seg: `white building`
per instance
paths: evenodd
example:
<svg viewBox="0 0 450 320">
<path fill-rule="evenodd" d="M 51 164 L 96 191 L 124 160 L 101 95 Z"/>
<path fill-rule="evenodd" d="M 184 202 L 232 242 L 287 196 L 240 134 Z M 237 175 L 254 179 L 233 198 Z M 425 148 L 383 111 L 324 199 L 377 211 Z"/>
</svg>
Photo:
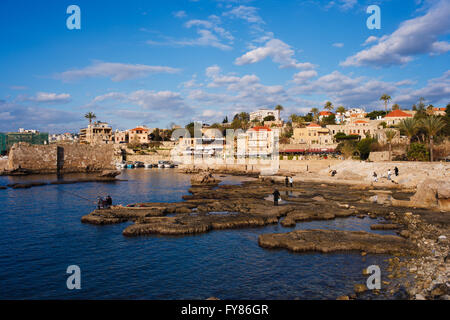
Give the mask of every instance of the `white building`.
<svg viewBox="0 0 450 320">
<path fill-rule="evenodd" d="M 274 116 L 276 122 L 280 120 L 280 116 L 279 111 L 271 109 L 260 109 L 256 111 L 250 113 L 250 121 L 257 120 L 261 122 L 263 121 L 265 117 L 270 116 Z"/>
</svg>

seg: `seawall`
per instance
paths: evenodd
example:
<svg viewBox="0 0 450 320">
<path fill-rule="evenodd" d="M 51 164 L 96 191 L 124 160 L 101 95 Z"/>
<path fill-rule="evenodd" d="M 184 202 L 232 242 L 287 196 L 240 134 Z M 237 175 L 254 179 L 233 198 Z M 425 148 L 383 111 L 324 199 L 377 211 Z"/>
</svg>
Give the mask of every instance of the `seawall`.
<svg viewBox="0 0 450 320">
<path fill-rule="evenodd" d="M 101 145 L 95 146 L 79 144 L 63 144 L 41 145 L 31 145 L 27 143 L 17 143 L 10 150 L 7 168 L 8 172 L 20 169 L 25 170 L 31 173 L 55 173 L 98 172 L 104 170 L 108 170 L 115 169 L 115 153 L 113 145 Z"/>
</svg>

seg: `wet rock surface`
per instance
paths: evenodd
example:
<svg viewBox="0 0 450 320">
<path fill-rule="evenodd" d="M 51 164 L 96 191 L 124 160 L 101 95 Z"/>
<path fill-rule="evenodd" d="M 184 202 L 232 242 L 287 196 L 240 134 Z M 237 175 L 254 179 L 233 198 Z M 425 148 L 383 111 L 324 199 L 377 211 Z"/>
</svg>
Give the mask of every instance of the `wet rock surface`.
<svg viewBox="0 0 450 320">
<path fill-rule="evenodd" d="M 258 242 L 261 247 L 268 248 L 284 248 L 294 252 L 301 252 L 316 251 L 324 253 L 328 253 L 338 251 L 350 251 L 355 250 L 369 253 L 386 254 L 410 254 L 416 251 L 414 245 L 402 238 L 397 236 L 376 234 L 360 231 L 321 230 L 298 230 L 287 233 L 273 234 L 264 234 L 259 236 Z"/>
<path fill-rule="evenodd" d="M 321 184 L 313 182 L 295 183 L 293 188 L 287 187 L 281 181 L 277 183 L 275 178 L 266 177 L 258 180 L 245 181 L 240 185 L 194 184 L 180 202 L 170 203 L 136 203 L 125 207 L 115 206 L 109 209 L 95 210 L 82 218 L 82 223 L 99 224 L 111 224 L 129 221 L 134 222 L 123 230 L 123 236 L 166 235 L 188 235 L 209 232 L 213 230 L 256 227 L 279 223 L 286 227 L 293 227 L 298 223 L 315 220 L 342 219 L 351 216 L 362 218 L 378 219 L 372 226 L 371 230 L 394 230 L 399 235 L 383 235 L 367 232 L 360 232 L 333 230 L 297 230 L 282 234 L 265 234 L 260 236 L 259 244 L 265 248 L 285 248 L 300 253 L 310 251 L 327 252 L 360 250 L 363 255 L 375 253 L 391 254 L 403 256 L 389 259 L 388 280 L 383 282 L 382 290 L 392 297 L 411 299 L 419 298 L 430 299 L 444 299 L 449 296 L 448 292 L 450 272 L 449 242 L 450 218 L 448 212 L 438 212 L 424 208 L 414 208 L 391 205 L 397 198 L 407 201 L 414 195 L 414 190 L 396 187 L 387 189 L 380 187 L 360 188 L 339 184 Z M 270 196 L 275 188 L 279 190 L 282 201 L 279 206 L 274 206 Z M 369 294 L 378 294 L 370 289 L 355 296 L 354 292 L 348 295 L 349 299 L 362 298 Z M 373 195 L 386 196 L 382 201 L 373 201 Z"/>
</svg>

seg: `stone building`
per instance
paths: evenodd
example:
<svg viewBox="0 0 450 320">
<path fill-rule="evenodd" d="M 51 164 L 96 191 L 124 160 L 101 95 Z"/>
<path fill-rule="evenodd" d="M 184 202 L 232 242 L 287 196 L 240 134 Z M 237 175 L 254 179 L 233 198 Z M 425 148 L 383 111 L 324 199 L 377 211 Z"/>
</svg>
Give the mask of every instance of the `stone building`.
<svg viewBox="0 0 450 320">
<path fill-rule="evenodd" d="M 385 116 L 383 120 L 385 121 L 388 126 L 394 126 L 400 123 L 402 120 L 413 117 L 415 112 L 411 111 L 406 111 L 398 109 L 391 112 Z"/>
<path fill-rule="evenodd" d="M 295 128 L 293 132 L 293 137 L 294 143 L 303 144 L 308 148 L 311 147 L 329 146 L 334 144 L 333 137 L 330 133 L 329 128 L 324 128 L 319 125 L 315 123 L 312 123 L 307 126 L 303 128 Z"/>
<path fill-rule="evenodd" d="M 112 129 L 108 123 L 102 122 L 95 122 L 92 124 L 88 125 L 88 127 L 80 130 L 79 139 L 80 143 L 93 144 L 93 145 L 100 144 L 113 144 L 112 133 Z"/>
<path fill-rule="evenodd" d="M 253 122 L 251 121 L 256 120 L 260 122 L 264 121 L 264 117 L 265 118 L 268 116 L 273 116 L 275 120 L 273 121 L 280 121 L 280 115 L 279 111 L 270 109 L 260 109 L 256 111 L 250 113 L 250 122 Z"/>
</svg>

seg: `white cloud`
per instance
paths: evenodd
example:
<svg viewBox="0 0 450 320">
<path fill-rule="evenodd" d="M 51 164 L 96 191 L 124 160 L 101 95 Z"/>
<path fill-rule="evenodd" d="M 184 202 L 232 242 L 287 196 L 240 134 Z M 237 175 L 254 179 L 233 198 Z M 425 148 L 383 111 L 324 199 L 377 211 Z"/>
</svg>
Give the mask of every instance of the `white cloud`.
<svg viewBox="0 0 450 320">
<path fill-rule="evenodd" d="M 363 46 L 373 43 L 378 41 L 378 37 L 374 36 L 369 36 L 365 41 L 363 44 Z"/>
<path fill-rule="evenodd" d="M 256 63 L 261 61 L 267 58 L 271 58 L 273 62 L 280 64 L 280 68 L 290 68 L 309 69 L 313 67 L 313 65 L 309 63 L 299 63 L 294 57 L 294 50 L 288 45 L 282 41 L 278 39 L 272 39 L 267 41 L 265 45 L 252 50 L 234 60 L 236 65 L 243 65 Z"/>
<path fill-rule="evenodd" d="M 417 102 L 419 98 L 424 97 L 427 102 L 437 104 L 441 103 L 446 104 L 450 102 L 450 70 L 448 70 L 440 77 L 428 80 L 427 85 L 422 88 L 413 90 L 409 89 L 402 92 L 402 94 L 394 98 L 393 100 L 398 103 L 407 103 L 412 104 Z"/>
<path fill-rule="evenodd" d="M 63 72 L 56 75 L 55 78 L 65 81 L 72 81 L 85 78 L 106 77 L 111 78 L 111 80 L 116 82 L 126 80 L 145 77 L 151 74 L 160 73 L 175 73 L 181 71 L 178 69 L 165 66 L 153 66 L 137 64 L 136 65 L 130 64 L 100 62 L 95 62 L 91 65 L 81 69 L 75 69 Z"/>
<path fill-rule="evenodd" d="M 26 96 L 20 96 L 18 97 L 18 101 L 31 101 L 39 103 L 66 103 L 70 101 L 71 99 L 71 95 L 66 93 L 57 94 L 57 93 L 38 92 L 35 96 L 30 97 Z"/>
<path fill-rule="evenodd" d="M 229 16 L 245 20 L 250 23 L 255 24 L 264 24 L 264 23 L 263 19 L 257 14 L 258 8 L 243 5 L 239 5 L 241 6 L 235 7 L 229 11 L 224 13 L 223 15 L 225 16 Z"/>
<path fill-rule="evenodd" d="M 335 47 L 340 48 L 344 47 L 344 44 L 342 43 L 333 43 L 332 45 Z"/>
<path fill-rule="evenodd" d="M 293 75 L 293 81 L 298 84 L 301 84 L 312 78 L 313 78 L 317 76 L 317 72 L 314 70 L 308 70 L 306 71 L 301 71 Z"/>
<path fill-rule="evenodd" d="M 367 49 L 361 51 L 341 62 L 341 66 L 361 66 L 365 65 L 378 66 L 385 66 L 405 64 L 411 61 L 415 55 L 426 54 L 439 54 L 444 53 L 450 50 L 450 44 L 443 41 L 438 41 L 439 36 L 448 34 L 450 30 L 450 2 L 447 0 L 443 0 L 431 7 L 425 15 L 405 21 L 400 26 L 395 32 L 378 40 L 378 43 Z"/>
<path fill-rule="evenodd" d="M 195 27 L 199 37 L 195 38 L 181 39 L 177 39 L 167 38 L 162 41 L 157 41 L 151 40 L 147 41 L 147 44 L 152 45 L 187 46 L 195 46 L 214 47 L 223 50 L 230 50 L 233 48 L 229 45 L 233 43 L 234 37 L 226 30 L 220 26 L 221 22 L 220 18 L 214 15 L 210 15 L 207 20 L 194 19 L 188 21 L 183 25 L 187 28 Z M 227 44 L 223 42 L 227 42 Z"/>
<path fill-rule="evenodd" d="M 183 18 L 187 16 L 186 12 L 182 10 L 174 12 L 173 11 L 173 15 L 178 18 Z"/>
</svg>

